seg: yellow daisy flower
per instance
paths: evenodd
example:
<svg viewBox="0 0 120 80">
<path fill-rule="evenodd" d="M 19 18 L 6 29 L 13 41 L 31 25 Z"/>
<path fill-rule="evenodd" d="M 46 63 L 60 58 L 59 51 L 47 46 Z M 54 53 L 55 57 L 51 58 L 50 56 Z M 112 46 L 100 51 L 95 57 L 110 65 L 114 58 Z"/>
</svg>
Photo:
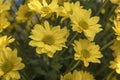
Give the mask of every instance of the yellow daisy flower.
<svg viewBox="0 0 120 80">
<path fill-rule="evenodd" d="M 120 55 L 120 41 L 116 40 L 112 46 L 109 47 L 115 52 L 113 52 L 113 56 L 116 57 L 119 55 Z"/>
<path fill-rule="evenodd" d="M 5 2 L 2 1 L 4 0 L 0 0 L 0 13 L 1 13 L 10 9 L 11 3 L 9 1 L 5 0 Z"/>
<path fill-rule="evenodd" d="M 15 48 L 13 51 L 9 48 L 5 48 L 1 51 L 0 52 L 0 78 L 3 80 L 15 80 L 20 79 L 20 75 L 18 71 L 19 70 L 23 69 L 25 65 L 22 63 L 21 64 L 22 58 L 18 57 L 17 56 L 17 51 Z"/>
<path fill-rule="evenodd" d="M 66 18 L 67 18 L 72 14 L 72 10 L 71 5 L 74 4 L 69 2 L 64 2 L 62 7 L 61 5 L 58 9 L 57 7 L 57 16 L 62 16 Z"/>
<path fill-rule="evenodd" d="M 68 73 L 63 76 L 61 74 L 60 80 L 73 80 L 72 77 L 73 79 L 73 74 L 70 72 Z"/>
<path fill-rule="evenodd" d="M 95 80 L 93 75 L 86 71 L 81 71 L 83 70 L 80 71 L 74 70 L 73 73 L 70 72 L 66 74 L 63 76 L 62 75 L 60 80 Z"/>
<path fill-rule="evenodd" d="M 16 14 L 17 15 L 16 18 L 18 22 L 24 22 L 31 19 L 34 15 L 35 14 L 31 11 L 30 10 L 27 5 L 21 5 L 18 10 Z"/>
<path fill-rule="evenodd" d="M 79 33 L 83 32 L 87 38 L 91 41 L 93 41 L 96 34 L 102 30 L 100 27 L 102 26 L 99 24 L 98 25 L 99 17 L 97 16 L 91 17 L 91 10 L 90 9 L 88 10 L 83 9 L 79 8 L 72 8 L 74 9 L 73 13 L 74 14 L 70 16 L 70 17 L 72 24 L 72 30 L 75 31 L 79 32 Z"/>
<path fill-rule="evenodd" d="M 93 75 L 86 71 L 81 71 L 77 72 L 77 71 L 73 73 L 74 80 L 95 80 Z M 78 74 L 79 77 L 78 78 L 76 74 Z"/>
<path fill-rule="evenodd" d="M 5 16 L 6 15 L 0 14 L 0 32 L 4 31 L 2 30 L 6 28 L 10 25 L 10 21 L 9 23 L 7 19 Z"/>
<path fill-rule="evenodd" d="M 116 70 L 117 73 L 120 74 L 120 48 L 119 50 L 120 46 L 120 41 L 116 40 L 112 46 L 110 47 L 113 51 L 113 54 L 112 54 L 114 58 L 114 61 L 110 61 L 110 66 L 109 67 Z"/>
<path fill-rule="evenodd" d="M 40 13 L 42 17 L 45 17 L 47 15 L 52 15 L 50 14 L 56 11 L 56 8 L 58 8 L 58 3 L 57 5 L 58 0 L 51 0 L 53 1 L 49 4 L 45 1 L 47 0 L 42 0 L 42 4 L 39 0 L 33 0 L 29 3 L 28 4 L 28 8 L 29 6 L 30 10 Z"/>
<path fill-rule="evenodd" d="M 113 60 L 115 61 L 110 61 L 110 66 L 108 66 L 112 69 L 115 69 L 118 74 L 120 74 L 120 55 L 119 55 Z"/>
<path fill-rule="evenodd" d="M 112 2 L 110 3 L 116 4 L 120 4 L 120 0 L 109 0 Z"/>
<path fill-rule="evenodd" d="M 88 41 L 90 40 L 82 39 L 84 40 L 80 39 L 78 40 L 80 41 L 77 41 L 75 40 L 73 45 L 74 47 L 75 52 L 74 57 L 75 60 L 82 60 L 84 62 L 84 66 L 87 67 L 89 66 L 89 62 L 96 63 L 100 63 L 100 60 L 97 58 L 101 58 L 103 56 L 99 50 L 100 49 L 99 45 L 95 45 L 95 43 L 93 42 Z"/>
<path fill-rule="evenodd" d="M 82 6 L 80 6 L 80 2 L 78 1 L 74 3 L 66 2 L 63 3 L 63 6 L 59 7 L 57 10 L 57 15 L 62 16 L 65 18 L 63 19 L 69 18 L 73 13 L 74 9 L 78 8 L 82 8 Z"/>
<path fill-rule="evenodd" d="M 6 45 L 8 45 L 14 41 L 14 39 L 10 37 L 5 36 L 1 36 L 0 39 L 0 50 L 6 47 L 8 46 Z"/>
<path fill-rule="evenodd" d="M 120 40 L 120 21 L 116 20 L 114 20 L 114 23 L 115 27 L 112 27 L 115 32 L 115 33 L 117 36 L 117 40 Z"/>
<path fill-rule="evenodd" d="M 33 30 L 32 31 L 32 35 L 29 37 L 32 39 L 29 44 L 30 45 L 34 47 L 37 47 L 36 50 L 37 53 L 40 54 L 46 53 L 49 57 L 53 57 L 54 53 L 58 50 L 58 51 L 63 49 L 62 48 L 62 47 L 66 47 L 65 45 L 66 39 L 67 41 L 68 33 L 69 33 L 67 29 L 66 28 L 65 26 L 63 29 L 60 29 L 60 26 L 54 26 L 54 27 L 50 25 L 46 20 L 44 23 L 44 25 L 35 24 L 37 25 L 35 25 Z"/>
</svg>

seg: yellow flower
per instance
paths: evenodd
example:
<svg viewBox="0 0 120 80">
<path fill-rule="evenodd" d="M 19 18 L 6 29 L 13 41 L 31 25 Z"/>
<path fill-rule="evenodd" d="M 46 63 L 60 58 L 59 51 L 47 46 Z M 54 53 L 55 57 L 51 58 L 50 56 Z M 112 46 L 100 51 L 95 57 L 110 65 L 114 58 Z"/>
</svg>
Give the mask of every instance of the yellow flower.
<svg viewBox="0 0 120 80">
<path fill-rule="evenodd" d="M 1 13 L 10 9 L 11 3 L 10 2 L 6 0 L 3 2 L 3 0 L 0 0 L 0 13 Z"/>
<path fill-rule="evenodd" d="M 31 19 L 34 15 L 35 14 L 31 11 L 30 10 L 27 5 L 21 5 L 19 8 L 17 13 L 15 14 L 17 15 L 16 18 L 18 22 L 24 22 Z"/>
<path fill-rule="evenodd" d="M 58 51 L 63 49 L 62 48 L 62 47 L 66 47 L 65 45 L 66 39 L 67 41 L 68 33 L 69 33 L 67 29 L 66 28 L 65 26 L 63 29 L 60 29 L 60 26 L 54 26 L 54 27 L 50 25 L 46 20 L 44 23 L 44 25 L 35 24 L 37 25 L 35 25 L 33 30 L 32 31 L 32 35 L 29 37 L 32 39 L 29 44 L 30 45 L 34 47 L 37 47 L 36 50 L 37 53 L 40 54 L 46 53 L 49 57 L 53 57 L 54 53 L 58 50 Z"/>
<path fill-rule="evenodd" d="M 7 38 L 7 36 L 1 36 L 0 39 L 0 50 L 6 47 L 8 46 L 6 45 L 8 45 L 14 41 L 14 39 L 10 37 Z"/>
<path fill-rule="evenodd" d="M 60 80 L 95 80 L 93 75 L 86 71 L 81 71 L 83 70 L 80 71 L 74 70 L 73 73 L 70 72 L 66 74 L 63 76 L 62 75 Z"/>
<path fill-rule="evenodd" d="M 120 21 L 116 20 L 114 20 L 114 23 L 115 27 L 112 27 L 115 32 L 115 33 L 117 36 L 117 40 L 120 40 Z"/>
<path fill-rule="evenodd" d="M 71 6 L 73 3 L 68 2 L 64 2 L 63 6 L 62 6 L 58 8 L 57 9 L 57 16 L 62 16 L 66 18 L 67 18 L 72 14 L 72 10 Z"/>
<path fill-rule="evenodd" d="M 110 3 L 116 4 L 120 4 L 120 0 L 109 0 L 112 2 Z"/>
<path fill-rule="evenodd" d="M 61 74 L 60 80 L 73 80 L 72 77 L 73 79 L 73 74 L 72 76 L 71 72 L 68 73 L 63 76 Z"/>
<path fill-rule="evenodd" d="M 17 51 L 15 48 L 13 51 L 9 48 L 5 48 L 1 51 L 0 52 L 0 78 L 2 78 L 2 80 L 13 80 L 20 79 L 20 75 L 18 71 L 19 70 L 23 69 L 25 65 L 22 63 L 21 64 L 22 58 L 18 57 L 17 56 Z"/>
<path fill-rule="evenodd" d="M 78 1 L 74 3 L 66 2 L 63 3 L 63 6 L 59 7 L 57 10 L 57 15 L 59 16 L 63 16 L 64 18 L 65 19 L 70 17 L 73 13 L 74 9 L 78 8 L 82 8 L 82 6 L 80 6 L 80 2 Z"/>
<path fill-rule="evenodd" d="M 115 61 L 110 61 L 110 66 L 109 67 L 116 70 L 117 73 L 120 74 L 120 55 L 119 55 L 113 60 Z"/>
<path fill-rule="evenodd" d="M 6 15 L 0 14 L 0 32 L 4 31 L 2 30 L 6 28 L 10 25 L 10 24 L 5 16 Z"/>
<path fill-rule="evenodd" d="M 96 34 L 102 30 L 100 27 L 102 26 L 99 24 L 98 25 L 99 17 L 97 16 L 91 17 L 91 10 L 90 9 L 88 10 L 83 9 L 79 8 L 74 8 L 73 13 L 74 14 L 70 16 L 70 17 L 72 24 L 72 30 L 75 31 L 79 32 L 79 33 L 83 32 L 87 38 L 91 41 L 93 41 Z"/>
<path fill-rule="evenodd" d="M 112 54 L 114 58 L 114 61 L 110 61 L 110 66 L 109 67 L 116 70 L 117 73 L 120 74 L 120 48 L 119 50 L 120 46 L 120 41 L 116 40 L 112 46 L 110 47 L 113 51 L 113 54 Z"/>
<path fill-rule="evenodd" d="M 84 40 L 80 39 L 78 40 L 80 41 L 77 41 L 75 40 L 73 45 L 74 47 L 75 52 L 74 57 L 75 60 L 82 60 L 84 62 L 84 66 L 87 67 L 89 66 L 89 62 L 96 63 L 100 63 L 100 60 L 97 58 L 101 58 L 102 56 L 101 52 L 98 50 L 100 49 L 99 45 L 95 45 L 95 43 L 93 42 L 88 41 L 90 40 L 82 39 Z"/>
<path fill-rule="evenodd" d="M 82 71 L 78 72 L 77 71 L 73 73 L 74 79 L 75 80 L 95 80 L 93 75 L 86 71 Z M 78 78 L 75 74 L 74 76 L 75 73 L 78 74 L 79 77 Z"/>
<path fill-rule="evenodd" d="M 42 17 L 44 17 L 48 15 L 52 15 L 50 14 L 56 11 L 56 8 L 58 8 L 58 5 L 57 4 L 58 0 L 51 0 L 53 1 L 49 4 L 45 1 L 47 0 L 42 0 L 42 2 L 41 2 L 38 0 L 33 0 L 29 3 L 28 4 L 28 8 L 29 6 L 30 10 L 40 13 Z"/>
<path fill-rule="evenodd" d="M 109 47 L 115 52 L 113 52 L 113 56 L 116 57 L 119 55 L 120 55 L 120 41 L 116 40 L 112 46 Z"/>
</svg>

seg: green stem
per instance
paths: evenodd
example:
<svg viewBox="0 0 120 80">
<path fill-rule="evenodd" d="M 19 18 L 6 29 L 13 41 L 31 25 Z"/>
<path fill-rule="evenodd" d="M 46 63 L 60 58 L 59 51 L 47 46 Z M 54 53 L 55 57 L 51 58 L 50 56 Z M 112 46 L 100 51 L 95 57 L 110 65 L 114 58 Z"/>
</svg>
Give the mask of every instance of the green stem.
<svg viewBox="0 0 120 80">
<path fill-rule="evenodd" d="M 79 65 L 80 61 L 81 60 L 77 61 L 74 65 L 74 60 L 73 60 L 67 69 L 64 74 L 65 74 L 73 70 Z"/>
<path fill-rule="evenodd" d="M 105 0 L 105 1 L 96 14 L 96 15 L 100 15 L 99 14 L 101 11 L 106 5 L 109 1 L 110 0 Z"/>
<path fill-rule="evenodd" d="M 21 71 L 21 75 L 24 80 L 28 79 L 28 77 L 24 71 Z"/>
<path fill-rule="evenodd" d="M 76 37 L 77 37 L 78 33 L 77 31 L 75 34 L 68 43 L 67 46 L 69 46 Z"/>
<path fill-rule="evenodd" d="M 111 80 L 112 75 L 114 72 L 115 71 L 111 71 L 108 75 L 109 76 L 104 77 L 103 80 Z"/>
<path fill-rule="evenodd" d="M 110 20 L 109 19 L 112 15 L 116 7 L 116 5 L 114 5 L 109 12 L 107 16 L 105 16 L 105 19 L 107 19 L 105 24 L 101 25 L 104 27 L 105 27 L 104 31 L 100 34 L 102 35 L 98 35 L 100 36 L 95 40 L 97 41 L 102 39 L 111 29 L 112 28 L 106 29 L 108 28 L 104 26 L 106 26 L 106 22 L 107 24 Z"/>
<path fill-rule="evenodd" d="M 114 43 L 115 39 L 112 40 L 101 48 L 100 50 L 103 51 L 104 50 L 112 44 Z"/>
<path fill-rule="evenodd" d="M 111 32 L 108 36 L 107 35 L 105 39 L 107 40 L 111 38 L 111 37 L 115 35 L 116 34 L 112 32 L 112 34 Z"/>
<path fill-rule="evenodd" d="M 77 63 L 73 65 L 75 66 L 71 67 L 72 68 L 68 71 L 71 71 L 77 67 L 79 65 L 80 61 L 80 60 L 76 62 Z"/>
<path fill-rule="evenodd" d="M 102 73 L 103 72 L 108 69 L 108 65 L 104 65 L 103 67 L 98 70 L 95 74 L 96 75 L 98 75 Z"/>
</svg>

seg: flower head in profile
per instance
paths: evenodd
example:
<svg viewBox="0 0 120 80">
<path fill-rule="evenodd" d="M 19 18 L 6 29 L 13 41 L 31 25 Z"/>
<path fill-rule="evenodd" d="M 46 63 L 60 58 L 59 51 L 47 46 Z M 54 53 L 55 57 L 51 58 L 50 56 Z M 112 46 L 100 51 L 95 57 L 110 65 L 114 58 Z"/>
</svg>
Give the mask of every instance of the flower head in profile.
<svg viewBox="0 0 120 80">
<path fill-rule="evenodd" d="M 120 55 L 118 55 L 118 57 L 117 55 L 113 61 L 110 61 L 110 66 L 108 66 L 112 69 L 116 69 L 115 70 L 119 75 L 120 73 Z"/>
<path fill-rule="evenodd" d="M 22 60 L 22 58 L 18 57 L 17 56 L 17 51 L 15 48 L 13 51 L 9 48 L 5 48 L 1 51 L 0 52 L 0 78 L 3 80 L 16 80 L 20 79 L 20 75 L 18 71 L 24 68 L 25 65 L 21 62 Z"/>
<path fill-rule="evenodd" d="M 109 47 L 113 50 L 113 55 L 115 59 L 119 54 L 120 56 L 120 41 L 119 40 L 115 40 L 115 41 L 112 46 Z"/>
<path fill-rule="evenodd" d="M 88 39 L 91 41 L 93 41 L 96 34 L 102 30 L 100 27 L 102 26 L 99 24 L 98 25 L 99 17 L 97 16 L 91 17 L 91 10 L 90 9 L 88 10 L 83 9 L 79 8 L 74 8 L 73 13 L 70 17 L 72 25 L 72 30 L 75 31 L 79 32 L 79 33 L 83 32 L 87 38 Z"/>
<path fill-rule="evenodd" d="M 44 23 L 44 25 L 35 24 L 37 25 L 35 25 L 33 30 L 32 31 L 32 35 L 30 35 L 31 40 L 32 39 L 29 44 L 30 45 L 34 47 L 36 47 L 36 51 L 39 55 L 40 54 L 46 53 L 49 57 L 53 57 L 54 53 L 57 51 L 62 50 L 62 47 L 66 47 L 65 45 L 66 39 L 67 41 L 68 33 L 69 33 L 66 27 L 65 27 L 61 29 L 60 26 L 54 26 L 54 27 L 50 25 L 46 20 Z"/>
<path fill-rule="evenodd" d="M 11 43 L 15 40 L 14 39 L 10 37 L 5 36 L 1 36 L 0 39 L 0 50 L 6 47 Z"/>
<path fill-rule="evenodd" d="M 117 40 L 120 40 L 120 21 L 118 20 L 114 20 L 114 23 L 115 27 L 113 27 L 113 31 L 114 29 L 116 36 L 117 34 Z"/>
<path fill-rule="evenodd" d="M 26 4 L 25 5 L 21 5 L 19 8 L 19 9 L 16 14 L 17 15 L 16 18 L 18 22 L 24 22 L 31 19 L 34 15 L 34 12 L 30 11 L 30 10 Z"/>
<path fill-rule="evenodd" d="M 60 80 L 73 80 L 73 74 L 70 72 L 68 73 L 63 76 L 61 74 Z"/>
<path fill-rule="evenodd" d="M 83 70 L 80 71 L 74 70 L 73 73 L 70 72 L 66 74 L 63 76 L 62 75 L 60 80 L 95 80 L 93 75 L 86 71 L 81 71 Z"/>
<path fill-rule="evenodd" d="M 4 13 L 0 14 L 0 32 L 1 32 L 10 25 L 10 23 L 5 16 L 5 15 L 2 14 Z"/>
<path fill-rule="evenodd" d="M 32 2 L 31 0 L 29 4 L 28 2 L 28 6 L 30 9 L 31 10 L 41 14 L 42 18 L 43 17 L 47 15 L 51 15 L 51 13 L 55 12 L 58 7 L 58 3 L 57 5 L 58 1 L 59 0 L 51 0 L 53 1 L 49 4 L 45 1 L 47 0 L 38 1 L 40 0 L 32 0 Z"/>
<path fill-rule="evenodd" d="M 84 62 L 84 66 L 87 67 L 89 66 L 89 62 L 96 63 L 100 63 L 100 60 L 97 58 L 101 58 L 103 56 L 99 50 L 100 49 L 99 45 L 95 45 L 95 43 L 94 42 L 90 42 L 89 40 L 84 39 L 80 39 L 77 41 L 75 40 L 73 45 L 74 47 L 75 52 L 74 57 L 75 60 L 82 60 Z"/>
<path fill-rule="evenodd" d="M 10 9 L 11 4 L 10 1 L 6 0 L 5 1 L 4 0 L 0 0 L 0 13 L 3 13 L 4 11 L 6 11 Z M 4 1 L 4 2 L 3 1 Z"/>
<path fill-rule="evenodd" d="M 64 18 L 63 19 L 69 18 L 73 13 L 74 9 L 80 8 L 81 10 L 82 6 L 80 6 L 80 2 L 78 1 L 74 3 L 66 2 L 63 3 L 63 6 L 60 6 L 57 10 L 57 15 L 59 16 L 63 16 Z"/>
<path fill-rule="evenodd" d="M 115 69 L 118 74 L 120 74 L 120 41 L 118 40 L 116 40 L 112 46 L 109 47 L 113 50 L 112 56 L 113 54 L 114 60 L 112 61 L 110 61 L 110 66 L 108 66 L 112 69 Z"/>
<path fill-rule="evenodd" d="M 110 0 L 111 2 L 111 3 L 119 5 L 120 4 L 120 0 Z"/>
</svg>

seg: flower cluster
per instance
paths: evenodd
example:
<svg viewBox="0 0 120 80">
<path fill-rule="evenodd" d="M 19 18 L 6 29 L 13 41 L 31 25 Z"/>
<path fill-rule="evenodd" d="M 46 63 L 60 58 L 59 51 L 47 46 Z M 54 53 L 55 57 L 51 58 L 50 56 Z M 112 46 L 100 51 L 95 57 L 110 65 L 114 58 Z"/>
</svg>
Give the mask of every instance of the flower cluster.
<svg viewBox="0 0 120 80">
<path fill-rule="evenodd" d="M 7 17 L 8 12 L 9 14 L 8 10 L 10 10 L 11 3 L 8 1 L 4 1 L 3 3 L 3 0 L 0 0 L 0 79 L 3 80 L 15 80 L 20 79 L 20 75 L 18 71 L 24 68 L 26 66 L 21 62 L 22 60 L 22 58 L 17 56 L 17 49 L 12 50 L 10 46 L 9 45 L 9 44 L 14 42 L 15 39 L 13 38 L 11 37 L 13 36 L 7 37 L 8 36 L 3 34 L 3 30 L 10 26 L 10 23 L 8 18 Z"/>
<path fill-rule="evenodd" d="M 62 75 L 60 80 L 95 80 L 94 76 L 88 72 L 86 71 L 81 71 L 83 70 L 80 71 L 74 70 L 73 73 L 70 72 L 63 76 Z"/>
<path fill-rule="evenodd" d="M 0 80 L 104 80 L 115 80 L 120 79 L 118 74 L 120 74 L 120 16 L 120 0 L 0 0 Z M 101 74 L 104 72 L 106 74 Z"/>
<path fill-rule="evenodd" d="M 112 3 L 117 4 L 117 8 L 115 10 L 115 17 L 113 21 L 114 25 L 114 27 L 112 27 L 115 32 L 116 37 L 117 36 L 115 41 L 113 45 L 110 47 L 113 51 L 113 55 L 114 59 L 113 61 L 110 61 L 110 68 L 115 69 L 118 74 L 120 74 L 120 49 L 119 51 L 120 43 L 120 4 L 119 0 L 114 1 L 114 0 L 113 1 L 111 0 Z"/>
</svg>

